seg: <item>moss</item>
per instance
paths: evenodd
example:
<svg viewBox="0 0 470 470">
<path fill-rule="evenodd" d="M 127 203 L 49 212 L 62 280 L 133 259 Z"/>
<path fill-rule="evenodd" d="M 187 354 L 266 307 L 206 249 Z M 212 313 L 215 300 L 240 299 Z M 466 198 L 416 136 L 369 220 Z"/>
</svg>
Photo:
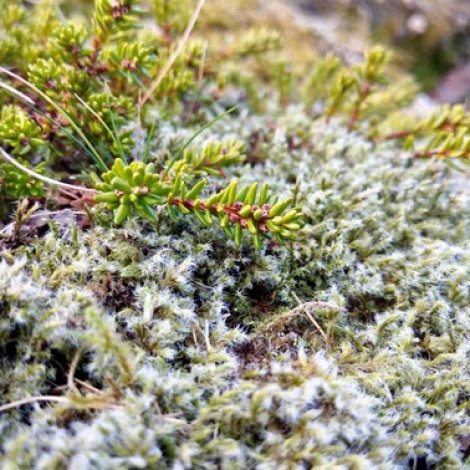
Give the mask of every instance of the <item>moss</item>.
<svg viewBox="0 0 470 470">
<path fill-rule="evenodd" d="M 458 469 L 468 465 L 469 402 L 470 208 L 468 193 L 458 188 L 453 171 L 439 158 L 416 158 L 414 151 L 405 151 L 398 140 L 377 138 L 375 121 L 354 98 L 345 102 L 345 114 L 324 115 L 321 101 L 307 105 L 283 99 L 257 75 L 260 95 L 272 98 L 257 109 L 239 82 L 233 81 L 216 96 L 195 106 L 210 117 L 234 97 L 240 97 L 238 114 L 214 122 L 187 151 L 176 167 L 193 168 L 198 175 L 220 158 L 224 162 L 233 160 L 237 166 L 220 165 L 215 168 L 218 178 L 208 181 L 208 191 L 219 192 L 226 177 L 236 177 L 248 185 L 265 181 L 282 200 L 293 198 L 307 222 L 285 246 L 272 239 L 258 249 L 246 242 L 239 245 L 218 228 L 184 216 L 170 218 L 159 205 L 150 220 L 131 215 L 117 227 L 110 212 L 78 196 L 71 201 L 49 191 L 52 201 L 39 200 L 36 206 L 20 203 L 13 224 L 3 229 L 0 244 L 0 462 L 6 468 L 176 468 L 300 468 L 395 469 L 415 467 Z M 147 104 L 145 121 L 140 127 L 130 116 L 136 101 L 133 87 L 129 100 L 113 101 L 94 95 L 105 117 L 114 106 L 123 107 L 120 124 L 131 134 L 136 161 L 143 153 L 157 168 L 201 127 L 197 111 L 191 120 L 179 106 L 195 96 L 184 94 L 162 104 Z M 169 42 L 185 25 L 171 8 L 164 33 Z M 82 40 L 80 29 L 62 29 L 55 40 L 68 45 Z M 107 14 L 97 27 L 103 40 L 117 31 Z M 69 176 L 86 179 L 90 176 L 78 154 Z M 469 132 L 461 108 L 454 108 L 456 125 Z M 119 10 L 126 34 L 134 18 Z M 67 163 L 54 152 L 55 163 L 48 168 L 60 176 L 58 165 Z M 165 15 L 164 5 L 154 1 L 155 16 Z M 428 129 L 441 129 L 436 111 Z M 231 152 L 220 154 L 218 142 L 226 142 Z M 108 12 L 110 3 L 100 0 L 99 6 Z M 148 121 L 155 119 L 158 124 L 149 132 Z M 351 126 L 351 108 L 359 112 Z M 246 148 L 246 160 L 240 157 L 240 148 Z"/>
<path fill-rule="evenodd" d="M 240 172 L 246 179 L 262 177 L 286 193 L 292 173 L 297 175 L 298 199 L 309 219 L 293 252 L 274 246 L 257 253 L 248 247 L 239 251 L 214 228 L 201 228 L 191 222 L 169 222 L 160 217 L 157 232 L 147 224 L 133 219 L 121 229 L 98 226 L 73 234 L 57 227 L 13 251 L 4 250 L 1 271 L 2 396 L 6 402 L 29 396 L 56 394 L 66 382 L 76 351 L 81 350 L 75 376 L 79 381 L 65 392 L 71 404 L 46 405 L 30 404 L 1 415 L 2 439 L 6 462 L 55 468 L 70 465 L 99 468 L 165 466 L 209 467 L 342 465 L 348 468 L 403 467 L 418 457 L 443 469 L 462 466 L 463 451 L 458 441 L 467 431 L 466 401 L 468 397 L 468 311 L 470 278 L 468 270 L 468 206 L 446 182 L 446 169 L 438 162 L 423 163 L 397 157 L 391 143 L 373 147 L 368 141 L 335 124 L 313 124 L 307 132 L 316 149 L 288 150 L 288 135 L 305 117 L 295 109 L 278 120 L 267 164 L 243 167 Z M 214 137 L 233 133 L 244 139 L 264 121 L 255 117 L 242 123 L 220 124 L 211 131 Z M 258 288 L 271 293 L 269 310 L 255 309 Z M 249 359 L 240 352 L 259 337 L 266 343 Z M 326 302 L 326 307 L 309 310 L 317 327 L 303 309 L 303 302 Z M 285 315 L 301 302 L 294 315 Z"/>
</svg>

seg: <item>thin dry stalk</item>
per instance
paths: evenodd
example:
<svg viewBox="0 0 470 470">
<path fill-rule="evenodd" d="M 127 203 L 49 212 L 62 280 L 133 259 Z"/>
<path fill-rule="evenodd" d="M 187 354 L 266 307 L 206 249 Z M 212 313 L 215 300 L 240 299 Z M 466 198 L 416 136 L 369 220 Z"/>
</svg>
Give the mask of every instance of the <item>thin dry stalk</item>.
<svg viewBox="0 0 470 470">
<path fill-rule="evenodd" d="M 74 382 L 74 376 L 83 351 L 82 347 L 76 351 L 76 352 L 71 363 L 67 379 L 68 388 L 71 390 L 75 391 L 77 390 L 76 386 Z"/>
<path fill-rule="evenodd" d="M 297 307 L 278 316 L 272 321 L 266 324 L 262 328 L 262 332 L 267 332 L 281 330 L 292 320 L 299 317 L 301 315 L 305 315 L 322 337 L 326 344 L 328 344 L 329 340 L 328 336 L 316 319 L 313 317 L 312 312 L 322 309 L 338 309 L 337 306 L 324 302 L 314 302 L 300 303 L 300 300 L 295 296 L 299 304 Z"/>
<path fill-rule="evenodd" d="M 155 91 L 160 85 L 162 81 L 171 69 L 171 68 L 183 50 L 190 36 L 200 14 L 206 0 L 199 0 L 199 1 L 176 49 L 170 57 L 163 68 L 160 71 L 156 79 L 150 86 L 148 90 L 140 101 L 138 106 L 141 106 L 147 102 L 151 98 Z"/>
<path fill-rule="evenodd" d="M 5 404 L 0 406 L 0 413 L 8 410 L 12 409 L 28 404 L 36 402 L 59 402 L 63 403 L 70 404 L 69 398 L 58 396 L 33 396 L 35 397 L 30 397 Z"/>
<path fill-rule="evenodd" d="M 106 393 L 99 389 L 86 382 L 75 378 L 74 381 L 75 382 L 84 388 L 96 394 L 101 395 L 106 395 Z"/>
<path fill-rule="evenodd" d="M 34 171 L 26 167 L 21 164 L 15 159 L 8 154 L 4 149 L 0 147 L 0 152 L 4 159 L 17 168 L 35 179 L 39 180 L 51 186 L 61 187 L 80 191 L 96 193 L 95 189 L 77 186 L 65 183 L 49 178 Z"/>
</svg>

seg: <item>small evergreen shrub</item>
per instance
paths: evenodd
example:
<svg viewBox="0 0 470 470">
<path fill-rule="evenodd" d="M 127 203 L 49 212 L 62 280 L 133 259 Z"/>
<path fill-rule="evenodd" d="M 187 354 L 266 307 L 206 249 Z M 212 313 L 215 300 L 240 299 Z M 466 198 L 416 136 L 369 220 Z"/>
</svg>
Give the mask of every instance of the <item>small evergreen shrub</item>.
<svg viewBox="0 0 470 470">
<path fill-rule="evenodd" d="M 0 185 L 2 227 L 0 242 L 0 460 L 4 468 L 256 468 L 263 469 L 344 468 L 461 468 L 468 464 L 470 353 L 470 208 L 468 192 L 459 189 L 454 172 L 470 161 L 469 116 L 462 106 L 446 106 L 420 117 L 410 109 L 417 87 L 408 79 L 394 81 L 390 51 L 380 46 L 369 49 L 359 63 L 349 64 L 334 56 L 294 65 L 282 57 L 282 38 L 275 30 L 259 27 L 224 42 L 231 32 L 227 17 L 214 15 L 226 2 L 106 0 L 63 6 L 51 0 L 31 4 L 7 0 L 1 17 L 0 56 Z"/>
</svg>

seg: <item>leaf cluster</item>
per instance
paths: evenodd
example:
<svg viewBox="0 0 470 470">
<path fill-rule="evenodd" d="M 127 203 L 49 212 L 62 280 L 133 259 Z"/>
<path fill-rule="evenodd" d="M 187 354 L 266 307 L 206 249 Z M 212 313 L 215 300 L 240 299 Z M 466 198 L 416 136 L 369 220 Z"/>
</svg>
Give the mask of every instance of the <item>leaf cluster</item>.
<svg viewBox="0 0 470 470">
<path fill-rule="evenodd" d="M 16 155 L 23 156 L 29 154 L 39 147 L 43 145 L 44 141 L 41 137 L 41 128 L 24 110 L 17 106 L 11 105 L 7 105 L 2 108 L 0 116 L 0 140 Z"/>
<path fill-rule="evenodd" d="M 12 165 L 7 163 L 2 163 L 0 166 L 0 188 L 7 198 L 15 200 L 28 197 L 35 198 L 46 197 L 46 191 L 42 182 L 21 171 Z M 21 162 L 39 174 L 45 174 L 45 163 L 40 163 L 34 167 L 25 162 Z"/>
<path fill-rule="evenodd" d="M 406 137 L 405 145 L 408 150 L 412 150 L 417 158 L 426 158 L 435 156 L 446 159 L 459 159 L 470 162 L 470 115 L 462 105 L 446 105 L 440 107 L 429 116 L 424 118 L 417 123 L 415 127 L 407 131 L 397 132 L 395 136 L 402 137 Z"/>
<path fill-rule="evenodd" d="M 306 104 L 318 110 L 328 119 L 336 115 L 345 116 L 350 129 L 354 129 L 364 119 L 390 112 L 409 103 L 416 93 L 416 88 L 413 83 L 408 80 L 401 81 L 398 85 L 391 85 L 389 75 L 386 69 L 391 59 L 391 51 L 381 46 L 377 46 L 365 51 L 362 62 L 351 65 L 345 65 L 337 55 L 329 54 L 324 58 L 316 61 L 310 73 L 304 81 L 303 88 L 303 93 Z M 393 99 L 387 99 L 390 92 L 392 92 Z"/>
</svg>

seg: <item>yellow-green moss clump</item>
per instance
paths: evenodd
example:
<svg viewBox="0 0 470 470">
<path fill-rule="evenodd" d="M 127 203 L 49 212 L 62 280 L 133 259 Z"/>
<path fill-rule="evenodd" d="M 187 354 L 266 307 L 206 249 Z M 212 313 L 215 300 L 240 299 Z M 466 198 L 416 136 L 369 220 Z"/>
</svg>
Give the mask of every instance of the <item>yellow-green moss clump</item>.
<svg viewBox="0 0 470 470">
<path fill-rule="evenodd" d="M 419 468 L 460 469 L 469 464 L 470 328 L 470 208 L 468 192 L 460 190 L 453 167 L 463 168 L 469 157 L 469 117 L 461 106 L 434 110 L 430 115 L 417 117 L 403 108 L 412 101 L 415 87 L 408 79 L 400 89 L 386 77 L 390 52 L 380 47 L 367 51 L 360 63 L 348 64 L 332 56 L 288 68 L 280 67 L 276 51 L 283 36 L 263 28 L 233 38 L 230 49 L 206 40 L 229 32 L 226 17 L 218 27 L 209 1 L 191 38 L 168 71 L 163 74 L 196 5 L 190 2 L 99 1 L 63 7 L 50 0 L 35 5 L 7 0 L 0 43 L 0 60 L 6 71 L 1 81 L 0 147 L 14 160 L 1 164 L 0 313 L 0 468 L 17 469 L 251 468 L 262 469 L 396 469 Z M 41 182 L 20 166 L 46 177 Z"/>
</svg>

